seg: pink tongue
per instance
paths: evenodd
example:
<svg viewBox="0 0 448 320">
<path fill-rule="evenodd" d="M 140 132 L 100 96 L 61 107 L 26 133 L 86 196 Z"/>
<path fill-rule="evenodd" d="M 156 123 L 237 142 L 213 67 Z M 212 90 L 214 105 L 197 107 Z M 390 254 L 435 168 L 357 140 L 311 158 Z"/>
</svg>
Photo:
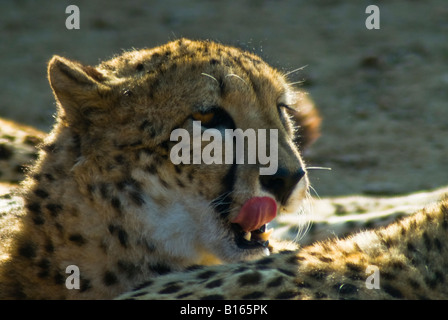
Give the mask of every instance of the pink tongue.
<svg viewBox="0 0 448 320">
<path fill-rule="evenodd" d="M 244 231 L 249 232 L 258 229 L 275 218 L 277 210 L 277 205 L 274 199 L 267 197 L 253 197 L 245 202 L 238 215 L 232 222 L 240 225 Z"/>
</svg>

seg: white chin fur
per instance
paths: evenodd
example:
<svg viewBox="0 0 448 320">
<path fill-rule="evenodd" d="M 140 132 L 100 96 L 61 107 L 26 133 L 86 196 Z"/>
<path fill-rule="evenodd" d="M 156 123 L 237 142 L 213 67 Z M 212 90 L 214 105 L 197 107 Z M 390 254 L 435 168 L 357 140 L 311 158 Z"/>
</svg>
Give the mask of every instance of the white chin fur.
<svg viewBox="0 0 448 320">
<path fill-rule="evenodd" d="M 231 262 L 258 258 L 269 255 L 269 250 L 265 248 L 243 250 L 236 246 L 233 233 L 220 219 L 219 214 L 214 211 L 204 199 L 196 198 L 185 199 L 179 196 L 177 201 L 166 207 L 159 207 L 156 211 L 157 204 L 153 203 L 150 198 L 145 199 L 147 206 L 143 211 L 147 225 L 147 237 L 151 239 L 162 254 L 187 264 L 197 264 L 211 257 L 215 257 L 219 260 Z M 297 213 L 306 195 L 308 184 L 307 179 L 302 179 L 295 187 L 287 204 L 281 211 L 287 213 Z M 147 214 L 152 211 L 159 214 Z"/>
<path fill-rule="evenodd" d="M 153 231 L 150 235 L 151 240 L 156 242 L 157 246 L 164 254 L 172 257 L 186 265 L 220 261 L 229 262 L 233 262 L 258 258 L 269 255 L 269 248 L 247 249 L 238 248 L 234 240 L 234 233 L 220 221 L 219 215 L 210 208 L 204 200 L 192 199 L 188 201 L 177 202 L 166 208 L 160 209 L 163 213 L 154 218 L 152 217 L 146 221 L 152 225 L 149 229 Z M 170 230 L 168 233 L 161 230 Z"/>
</svg>

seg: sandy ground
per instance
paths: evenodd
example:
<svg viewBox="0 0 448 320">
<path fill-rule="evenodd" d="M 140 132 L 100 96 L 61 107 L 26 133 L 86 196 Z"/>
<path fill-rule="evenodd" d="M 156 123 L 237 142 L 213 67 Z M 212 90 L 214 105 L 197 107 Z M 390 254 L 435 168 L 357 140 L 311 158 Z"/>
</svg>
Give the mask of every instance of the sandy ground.
<svg viewBox="0 0 448 320">
<path fill-rule="evenodd" d="M 152 47 L 180 37 L 214 40 L 244 47 L 259 54 L 274 66 L 286 71 L 307 65 L 303 71 L 295 73 L 291 81 L 304 81 L 301 86 L 310 92 L 324 118 L 322 137 L 306 155 L 308 165 L 330 167 L 332 171 L 310 171 L 312 182 L 320 196 L 359 194 L 393 195 L 434 188 L 448 184 L 448 4 L 446 0 L 410 1 L 338 1 L 326 0 L 304 1 L 227 1 L 183 0 L 148 1 L 40 1 L 11 0 L 2 2 L 0 14 L 0 115 L 47 131 L 51 128 L 55 106 L 46 78 L 46 63 L 54 53 L 94 65 L 124 50 L 133 48 Z M 380 30 L 369 30 L 365 28 L 366 8 L 370 4 L 377 4 L 380 10 Z M 80 30 L 66 30 L 65 23 L 68 16 L 64 11 L 70 3 L 80 8 Z"/>
</svg>

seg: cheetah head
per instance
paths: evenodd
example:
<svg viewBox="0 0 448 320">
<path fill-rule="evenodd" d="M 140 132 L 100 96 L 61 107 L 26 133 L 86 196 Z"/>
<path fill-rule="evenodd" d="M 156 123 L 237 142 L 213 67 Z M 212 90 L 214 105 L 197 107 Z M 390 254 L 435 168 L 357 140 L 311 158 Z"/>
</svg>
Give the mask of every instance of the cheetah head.
<svg viewBox="0 0 448 320">
<path fill-rule="evenodd" d="M 127 52 L 95 67 L 87 66 L 56 56 L 49 63 L 49 79 L 59 105 L 56 131 L 73 133 L 78 140 L 72 172 L 81 192 L 106 220 L 116 216 L 125 217 L 132 230 L 128 230 L 129 237 L 143 241 L 159 256 L 183 265 L 202 264 L 249 259 L 269 254 L 268 243 L 270 230 L 265 227 L 280 212 L 296 212 L 307 192 L 308 182 L 306 171 L 297 146 L 297 129 L 294 120 L 303 120 L 301 106 L 306 99 L 288 84 L 284 76 L 253 54 L 234 48 L 215 43 L 181 39 L 157 48 Z M 224 142 L 210 153 L 210 141 L 230 142 L 227 131 L 238 129 L 245 132 L 252 129 L 261 142 L 260 129 L 266 129 L 265 152 L 276 154 L 275 163 L 268 164 L 259 157 L 249 163 L 253 141 L 227 150 Z M 206 163 L 195 156 L 206 154 L 224 160 L 231 150 L 235 151 L 226 161 Z M 172 132 L 188 133 L 190 140 L 181 139 Z M 241 163 L 236 160 L 239 151 L 246 157 Z M 270 164 L 274 170 L 269 174 L 261 174 Z M 206 131 L 214 134 L 208 140 L 203 137 Z M 308 128 L 305 121 L 299 121 L 304 128 Z M 180 157 L 191 161 L 179 161 Z"/>
</svg>

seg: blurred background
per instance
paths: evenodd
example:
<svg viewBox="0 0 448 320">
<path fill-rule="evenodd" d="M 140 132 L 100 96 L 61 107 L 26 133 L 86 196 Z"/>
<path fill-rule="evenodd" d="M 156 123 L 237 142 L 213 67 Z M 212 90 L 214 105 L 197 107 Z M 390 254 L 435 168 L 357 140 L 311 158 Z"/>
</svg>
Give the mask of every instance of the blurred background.
<svg viewBox="0 0 448 320">
<path fill-rule="evenodd" d="M 310 172 L 312 184 L 320 196 L 355 194 L 395 195 L 448 185 L 448 2 L 444 0 L 410 1 L 352 1 L 322 0 L 307 1 L 267 0 L 227 1 L 207 0 L 123 1 L 119 0 L 93 1 L 4 0 L 0 12 L 0 116 L 49 131 L 54 120 L 55 104 L 46 77 L 46 65 L 53 53 L 94 65 L 124 50 L 156 46 L 181 37 L 213 40 L 247 49 L 258 54 L 272 65 L 286 72 L 304 66 L 304 70 L 292 74 L 291 80 L 302 82 L 297 86 L 309 92 L 324 118 L 321 138 L 304 154 L 308 166 L 332 167 L 332 171 L 316 170 Z M 368 30 L 365 26 L 367 5 L 376 4 L 380 10 L 380 30 Z M 68 30 L 64 24 L 69 15 L 64 12 L 70 4 L 78 5 L 80 12 L 80 30 Z"/>
</svg>

